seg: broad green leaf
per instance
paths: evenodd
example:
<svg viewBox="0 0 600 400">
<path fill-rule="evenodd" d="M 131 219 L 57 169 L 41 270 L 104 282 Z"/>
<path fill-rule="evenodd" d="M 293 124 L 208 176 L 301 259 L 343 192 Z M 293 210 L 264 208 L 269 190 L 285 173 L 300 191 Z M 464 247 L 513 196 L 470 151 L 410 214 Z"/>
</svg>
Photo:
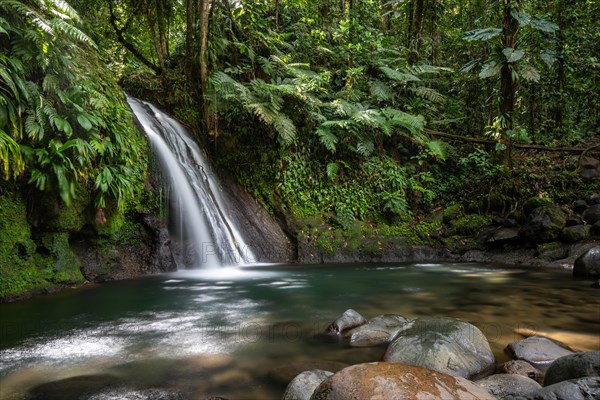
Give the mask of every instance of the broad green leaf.
<svg viewBox="0 0 600 400">
<path fill-rule="evenodd" d="M 547 50 L 543 50 L 540 54 L 540 58 L 548 67 L 552 67 L 553 65 L 557 60 L 556 54 L 551 50 L 545 49 Z"/>
<path fill-rule="evenodd" d="M 546 20 L 543 18 L 539 17 L 534 19 L 531 22 L 531 27 L 537 30 L 547 33 L 553 33 L 559 30 L 559 26 L 556 24 L 552 22 Z"/>
<path fill-rule="evenodd" d="M 492 61 L 492 62 L 485 64 L 482 69 L 479 75 L 480 79 L 486 79 L 495 76 L 499 74 L 501 70 L 502 65 Z"/>
<path fill-rule="evenodd" d="M 486 41 L 495 37 L 502 33 L 502 28 L 486 28 L 482 29 L 474 30 L 466 32 L 463 36 L 463 40 L 470 41 Z"/>
<path fill-rule="evenodd" d="M 528 25 L 531 21 L 531 17 L 530 13 L 520 12 L 513 8 L 512 10 L 511 8 L 511 16 L 518 21 L 518 22 L 520 26 L 524 26 Z"/>
<path fill-rule="evenodd" d="M 482 62 L 482 59 L 477 59 L 475 60 L 469 61 L 468 63 L 464 65 L 459 69 L 459 73 L 467 73 L 474 69 L 477 66 Z"/>
<path fill-rule="evenodd" d="M 540 75 L 538 70 L 534 67 L 530 65 L 526 65 L 520 69 L 520 74 L 522 78 L 528 81 L 539 82 L 540 78 Z"/>
<path fill-rule="evenodd" d="M 81 125 L 83 129 L 87 131 L 91 129 L 93 125 L 92 124 L 92 123 L 86 115 L 82 113 L 77 116 L 77 120 L 80 125 Z"/>
<path fill-rule="evenodd" d="M 512 63 L 517 61 L 521 59 L 524 55 L 526 53 L 522 50 L 516 50 L 512 48 L 505 48 L 503 51 L 508 63 Z"/>
</svg>

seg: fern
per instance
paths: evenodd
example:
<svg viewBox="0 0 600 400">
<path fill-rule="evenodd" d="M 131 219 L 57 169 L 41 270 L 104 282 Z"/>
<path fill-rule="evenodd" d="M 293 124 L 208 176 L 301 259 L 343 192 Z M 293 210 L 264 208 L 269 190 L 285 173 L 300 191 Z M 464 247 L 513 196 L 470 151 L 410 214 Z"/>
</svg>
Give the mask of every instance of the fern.
<svg viewBox="0 0 600 400">
<path fill-rule="evenodd" d="M 413 74 L 400 72 L 394 69 L 390 68 L 386 66 L 380 66 L 379 68 L 381 72 L 390 79 L 397 82 L 402 83 L 413 82 L 417 82 L 421 80 Z"/>
<path fill-rule="evenodd" d="M 332 153 L 336 151 L 336 144 L 338 143 L 338 139 L 331 131 L 328 127 L 322 124 L 316 131 L 320 141 L 326 149 L 332 152 Z"/>
<path fill-rule="evenodd" d="M 382 102 L 390 101 L 394 96 L 394 94 L 390 86 L 383 82 L 378 80 L 377 80 L 370 86 L 370 94 L 379 101 Z"/>
<path fill-rule="evenodd" d="M 446 97 L 440 93 L 435 89 L 423 86 L 417 86 L 410 89 L 416 96 L 427 100 L 437 104 L 442 104 L 446 102 Z"/>
</svg>

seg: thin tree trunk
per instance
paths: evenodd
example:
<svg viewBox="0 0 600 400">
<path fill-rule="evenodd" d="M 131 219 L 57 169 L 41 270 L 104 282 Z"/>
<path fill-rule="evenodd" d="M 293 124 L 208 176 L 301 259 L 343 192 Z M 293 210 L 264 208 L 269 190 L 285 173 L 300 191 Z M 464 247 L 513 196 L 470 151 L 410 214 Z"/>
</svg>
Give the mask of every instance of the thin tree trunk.
<svg viewBox="0 0 600 400">
<path fill-rule="evenodd" d="M 199 37 L 199 58 L 201 98 L 202 99 L 205 93 L 208 82 L 209 71 L 208 48 L 209 21 L 211 6 L 211 0 L 199 0 L 198 5 L 199 10 L 198 14 L 200 26 Z M 210 128 L 210 120 L 208 110 L 205 104 L 204 100 L 202 100 L 203 108 L 204 122 L 207 129 Z"/>
<path fill-rule="evenodd" d="M 193 33 L 194 21 L 194 4 L 193 0 L 185 0 L 186 14 L 186 38 L 185 61 L 185 65 L 186 75 L 189 82 L 191 82 L 193 78 L 194 62 L 195 57 L 194 54 L 194 37 Z"/>
</svg>

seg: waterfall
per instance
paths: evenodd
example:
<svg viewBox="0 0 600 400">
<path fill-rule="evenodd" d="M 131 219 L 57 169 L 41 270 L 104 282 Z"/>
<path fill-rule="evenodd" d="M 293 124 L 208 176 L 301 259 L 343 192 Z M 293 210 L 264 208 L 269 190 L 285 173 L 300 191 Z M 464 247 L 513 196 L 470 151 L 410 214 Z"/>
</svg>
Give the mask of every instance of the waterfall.
<svg viewBox="0 0 600 400">
<path fill-rule="evenodd" d="M 127 100 L 141 126 L 142 126 L 161 165 L 163 173 L 168 177 L 168 190 L 171 209 L 170 217 L 175 229 L 171 231 L 171 236 L 176 243 L 170 247 L 175 249 L 178 267 L 210 267 L 246 264 L 256 261 L 256 257 L 244 240 L 236 224 L 235 218 L 229 214 L 227 206 L 223 200 L 219 180 L 207 158 L 191 137 L 188 130 L 178 122 L 150 104 L 127 96 Z"/>
</svg>

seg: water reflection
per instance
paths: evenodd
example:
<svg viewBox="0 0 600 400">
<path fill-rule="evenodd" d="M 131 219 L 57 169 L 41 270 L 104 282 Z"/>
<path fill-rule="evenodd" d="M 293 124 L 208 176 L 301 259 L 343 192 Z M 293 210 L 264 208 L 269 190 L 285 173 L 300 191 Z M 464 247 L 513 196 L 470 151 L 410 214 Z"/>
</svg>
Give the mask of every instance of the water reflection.
<svg viewBox="0 0 600 400">
<path fill-rule="evenodd" d="M 266 376 L 268 370 L 280 364 L 296 360 L 329 360 L 349 363 L 377 360 L 382 349 L 349 349 L 314 339 L 331 321 L 347 308 L 354 308 L 366 317 L 387 313 L 402 314 L 409 318 L 430 315 L 452 316 L 474 323 L 485 333 L 499 361 L 506 358 L 502 348 L 525 333 L 540 332 L 586 349 L 600 349 L 600 314 L 600 298 L 588 282 L 571 280 L 567 271 L 504 270 L 498 267 L 470 264 L 403 264 L 366 266 L 272 267 L 229 269 L 220 272 L 186 271 L 145 279 L 85 288 L 16 304 L 0 305 L 3 326 L 0 330 L 0 398 L 19 398 L 30 388 L 44 382 L 85 374 L 112 374 L 127 382 L 142 382 L 149 387 L 190 394 L 191 398 L 214 395 L 230 398 L 247 398 L 250 389 L 253 398 L 278 398 L 281 388 L 269 386 Z M 148 387 L 120 389 L 126 399 Z M 190 371 L 203 372 L 202 387 Z M 104 391 L 101 398 L 114 398 L 110 391 Z M 244 382 L 245 392 L 235 382 Z M 206 365 L 216 366 L 207 371 Z"/>
</svg>

